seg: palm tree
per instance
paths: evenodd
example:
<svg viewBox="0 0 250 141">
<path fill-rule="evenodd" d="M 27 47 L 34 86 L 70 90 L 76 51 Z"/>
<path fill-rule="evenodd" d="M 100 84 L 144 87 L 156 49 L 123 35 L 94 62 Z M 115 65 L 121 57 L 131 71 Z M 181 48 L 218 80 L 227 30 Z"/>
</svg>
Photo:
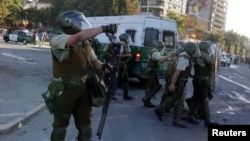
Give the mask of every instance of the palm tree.
<svg viewBox="0 0 250 141">
<path fill-rule="evenodd" d="M 231 47 L 235 45 L 236 45 L 238 41 L 237 40 L 237 34 L 238 33 L 234 32 L 234 30 L 232 30 L 225 32 L 224 38 L 225 44 L 225 46 L 224 51 L 228 53 L 234 53 L 230 51 L 232 50 Z"/>
<path fill-rule="evenodd" d="M 179 15 L 175 13 L 170 11 L 171 12 L 168 12 L 167 16 L 170 20 L 171 19 L 175 20 L 178 26 L 177 29 L 178 27 L 178 31 L 179 37 L 180 39 L 184 39 L 185 38 L 187 33 L 186 30 L 187 17 L 184 15 Z"/>
<path fill-rule="evenodd" d="M 224 37 L 224 33 L 223 32 L 215 31 L 213 32 L 207 33 L 205 37 L 205 40 L 214 41 L 212 42 L 219 43 L 224 43 L 223 39 Z"/>
</svg>

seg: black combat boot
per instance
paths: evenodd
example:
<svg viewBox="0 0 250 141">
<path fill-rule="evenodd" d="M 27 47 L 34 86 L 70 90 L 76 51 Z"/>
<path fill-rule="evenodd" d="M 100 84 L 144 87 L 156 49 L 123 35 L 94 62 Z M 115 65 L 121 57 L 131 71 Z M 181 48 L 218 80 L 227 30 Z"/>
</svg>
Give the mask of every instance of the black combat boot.
<svg viewBox="0 0 250 141">
<path fill-rule="evenodd" d="M 174 120 L 173 122 L 173 126 L 180 128 L 186 128 L 188 127 L 184 124 L 178 121 Z"/>
<path fill-rule="evenodd" d="M 162 121 L 162 117 L 164 113 L 163 111 L 164 111 L 161 105 L 157 106 L 155 109 L 155 113 L 157 117 L 159 120 L 160 121 Z"/>
<path fill-rule="evenodd" d="M 219 123 L 212 121 L 210 121 L 206 122 L 205 120 L 205 126 L 207 127 L 211 125 L 219 125 Z"/>
<path fill-rule="evenodd" d="M 153 108 L 155 108 L 155 105 L 150 102 L 150 101 L 145 99 L 144 97 L 142 100 L 143 104 L 144 102 L 144 107 Z"/>
<path fill-rule="evenodd" d="M 123 100 L 132 100 L 134 98 L 132 96 L 126 95 L 124 97 L 123 95 Z"/>
<path fill-rule="evenodd" d="M 133 97 L 128 95 L 128 89 L 125 89 L 123 93 L 123 100 L 132 100 L 133 98 Z"/>
<path fill-rule="evenodd" d="M 187 122 L 189 123 L 198 125 L 199 124 L 198 120 L 194 117 L 190 116 L 189 115 L 186 119 Z"/>
</svg>

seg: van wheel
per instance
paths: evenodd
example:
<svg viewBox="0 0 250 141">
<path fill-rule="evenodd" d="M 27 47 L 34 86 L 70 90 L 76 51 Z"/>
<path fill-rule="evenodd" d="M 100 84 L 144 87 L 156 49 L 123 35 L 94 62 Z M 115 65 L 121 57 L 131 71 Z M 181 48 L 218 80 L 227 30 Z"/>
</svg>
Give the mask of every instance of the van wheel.
<svg viewBox="0 0 250 141">
<path fill-rule="evenodd" d="M 9 38 L 8 37 L 4 37 L 4 40 L 5 42 L 9 42 Z"/>
<path fill-rule="evenodd" d="M 26 45 L 27 44 L 27 40 L 23 40 L 23 44 Z"/>
</svg>

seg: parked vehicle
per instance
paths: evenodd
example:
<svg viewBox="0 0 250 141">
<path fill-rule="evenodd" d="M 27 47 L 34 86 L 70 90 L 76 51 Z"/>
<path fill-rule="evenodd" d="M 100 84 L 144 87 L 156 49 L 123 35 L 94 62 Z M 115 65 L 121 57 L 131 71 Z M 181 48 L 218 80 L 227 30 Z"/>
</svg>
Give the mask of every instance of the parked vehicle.
<svg viewBox="0 0 250 141">
<path fill-rule="evenodd" d="M 231 57 L 230 59 L 229 55 L 225 54 L 221 54 L 221 58 L 220 62 L 222 62 L 220 64 L 224 66 L 230 66 L 231 64 Z"/>
<path fill-rule="evenodd" d="M 170 52 L 176 50 L 176 45 L 178 38 L 178 33 L 176 21 L 169 19 L 157 17 L 150 15 L 126 15 L 124 16 L 112 16 L 90 17 L 87 18 L 94 28 L 95 27 L 108 24 L 115 23 L 119 24 L 118 28 L 117 37 L 123 33 L 128 33 L 131 37 L 133 43 L 129 46 L 131 47 L 132 59 L 128 63 L 128 70 L 130 78 L 138 78 L 140 82 L 146 82 L 146 75 L 148 59 L 148 55 L 152 47 L 152 40 L 160 40 L 164 42 L 166 47 L 165 52 L 166 56 Z M 101 44 L 101 49 L 110 42 L 107 36 L 103 33 L 96 36 L 96 40 L 97 38 Z M 166 70 L 168 66 L 168 61 L 160 65 L 158 73 L 159 78 L 163 78 Z M 104 59 L 104 53 L 102 53 L 98 56 L 100 60 Z"/>
<path fill-rule="evenodd" d="M 16 42 L 21 42 L 25 45 L 29 43 L 35 44 L 35 40 L 32 36 L 32 34 L 26 31 L 18 30 L 16 30 L 10 33 L 7 33 L 4 35 L 3 36 L 4 41 L 7 42 L 11 41 Z"/>
</svg>

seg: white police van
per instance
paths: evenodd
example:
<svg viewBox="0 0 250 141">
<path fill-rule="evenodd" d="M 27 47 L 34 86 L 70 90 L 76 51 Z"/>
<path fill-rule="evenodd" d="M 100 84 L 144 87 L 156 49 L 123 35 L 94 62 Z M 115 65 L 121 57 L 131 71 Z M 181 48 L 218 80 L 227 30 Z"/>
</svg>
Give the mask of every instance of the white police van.
<svg viewBox="0 0 250 141">
<path fill-rule="evenodd" d="M 138 78 L 142 82 L 146 81 L 146 69 L 148 61 L 148 55 L 153 46 L 151 45 L 153 40 L 160 40 L 164 42 L 166 47 L 165 52 L 166 56 L 170 51 L 176 50 L 176 44 L 178 40 L 178 35 L 177 24 L 175 20 L 148 15 L 125 15 L 121 16 L 109 16 L 91 17 L 87 17 L 88 20 L 93 27 L 114 23 L 118 24 L 118 31 L 116 35 L 118 37 L 123 33 L 129 33 L 132 39 L 132 43 L 130 46 L 132 50 L 132 59 L 129 61 L 128 66 L 129 78 Z M 101 42 L 101 50 L 104 46 L 104 45 L 110 42 L 107 36 L 103 33 L 95 37 Z M 158 72 L 159 78 L 163 78 L 165 71 L 167 68 L 168 63 L 166 62 L 161 64 Z M 104 55 L 102 52 L 99 57 L 100 59 L 104 59 Z"/>
</svg>

